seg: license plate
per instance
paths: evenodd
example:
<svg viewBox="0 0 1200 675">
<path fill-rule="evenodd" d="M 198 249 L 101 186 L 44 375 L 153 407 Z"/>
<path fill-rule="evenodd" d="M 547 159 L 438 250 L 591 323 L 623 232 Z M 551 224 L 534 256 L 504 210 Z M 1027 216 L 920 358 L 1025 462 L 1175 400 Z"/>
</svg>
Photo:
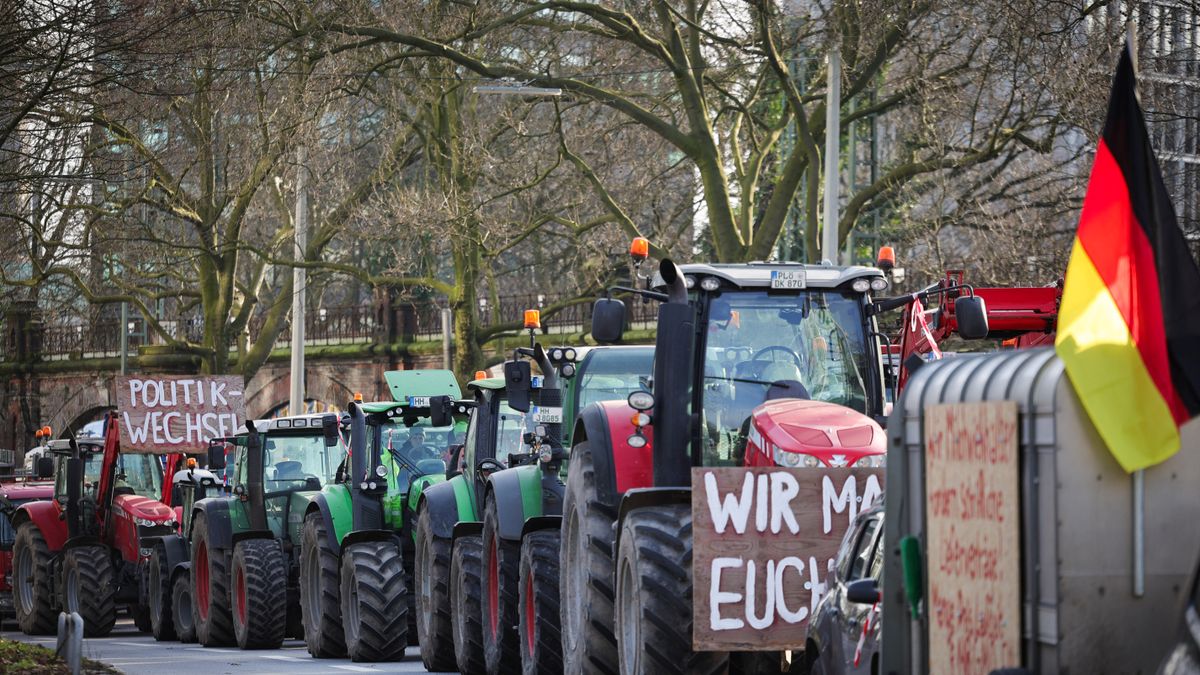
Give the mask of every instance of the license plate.
<svg viewBox="0 0 1200 675">
<path fill-rule="evenodd" d="M 793 290 L 806 288 L 806 274 L 804 270 L 772 270 L 771 275 L 771 288 L 776 289 Z"/>
<path fill-rule="evenodd" d="M 535 422 L 545 424 L 562 423 L 563 419 L 563 412 L 561 407 L 538 407 L 534 414 Z"/>
<path fill-rule="evenodd" d="M 531 376 L 531 388 L 537 389 L 542 387 L 543 380 L 542 376 Z"/>
<path fill-rule="evenodd" d="M 429 407 L 431 397 L 425 396 L 411 396 L 407 398 L 409 407 Z"/>
</svg>

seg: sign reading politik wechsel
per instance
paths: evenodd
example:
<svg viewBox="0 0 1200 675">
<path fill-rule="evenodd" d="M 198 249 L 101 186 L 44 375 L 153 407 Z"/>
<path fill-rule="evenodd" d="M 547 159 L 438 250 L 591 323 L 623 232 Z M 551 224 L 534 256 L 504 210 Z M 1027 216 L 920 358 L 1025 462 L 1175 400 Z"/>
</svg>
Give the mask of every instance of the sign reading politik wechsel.
<svg viewBox="0 0 1200 675">
<path fill-rule="evenodd" d="M 825 579 L 846 530 L 857 514 L 882 495 L 883 469 L 857 468 L 829 469 L 758 467 L 754 468 L 696 468 L 692 469 L 693 559 L 693 648 L 702 651 L 753 651 L 803 648 L 809 618 L 826 590 Z"/>
<path fill-rule="evenodd" d="M 241 376 L 172 376 L 140 377 L 124 376 L 116 378 L 117 413 L 122 451 L 161 454 L 176 452 L 203 452 L 212 438 L 237 434 L 245 418 L 244 381 Z"/>
</svg>

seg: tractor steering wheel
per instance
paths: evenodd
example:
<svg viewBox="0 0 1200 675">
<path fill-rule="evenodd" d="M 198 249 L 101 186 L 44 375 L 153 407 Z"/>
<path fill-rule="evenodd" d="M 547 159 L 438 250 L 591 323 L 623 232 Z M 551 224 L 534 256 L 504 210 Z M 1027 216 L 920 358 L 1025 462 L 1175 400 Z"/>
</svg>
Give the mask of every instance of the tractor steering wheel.
<svg viewBox="0 0 1200 675">
<path fill-rule="evenodd" d="M 495 458 L 485 458 L 478 461 L 476 465 L 476 471 L 479 473 L 489 473 L 499 471 L 505 468 L 504 464 Z"/>
<path fill-rule="evenodd" d="M 754 353 L 751 360 L 754 361 L 762 360 L 760 357 L 770 352 L 778 351 L 786 353 L 794 362 L 798 368 L 803 368 L 803 364 L 798 354 L 791 349 L 783 345 L 769 345 Z"/>
</svg>

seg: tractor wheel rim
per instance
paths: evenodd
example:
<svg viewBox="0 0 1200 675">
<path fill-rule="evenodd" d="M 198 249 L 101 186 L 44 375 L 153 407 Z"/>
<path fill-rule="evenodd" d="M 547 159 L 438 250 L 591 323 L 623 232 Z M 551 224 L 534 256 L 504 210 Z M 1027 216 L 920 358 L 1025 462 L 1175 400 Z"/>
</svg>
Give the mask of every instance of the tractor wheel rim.
<svg viewBox="0 0 1200 675">
<path fill-rule="evenodd" d="M 33 576 L 32 551 L 25 546 L 20 551 L 16 561 L 15 579 L 17 584 L 17 591 L 22 609 L 32 612 L 33 606 Z"/>
<path fill-rule="evenodd" d="M 206 542 L 201 541 L 198 546 L 195 591 L 196 607 L 198 611 L 200 621 L 207 621 L 209 614 L 209 559 Z"/>
<path fill-rule="evenodd" d="M 493 537 L 488 554 L 488 579 L 489 583 L 488 594 L 488 600 L 490 635 L 494 641 L 498 633 L 499 615 L 499 598 L 498 586 L 499 582 L 498 569 L 498 554 L 497 550 L 498 544 L 497 540 Z"/>
<path fill-rule="evenodd" d="M 636 672 L 638 647 L 637 643 L 640 637 L 640 607 L 636 604 L 637 595 L 633 588 L 631 565 L 626 561 L 622 560 L 620 567 L 618 586 L 620 590 L 617 607 L 617 621 L 620 627 L 620 654 L 623 672 Z"/>
<path fill-rule="evenodd" d="M 79 612 L 80 608 L 79 597 L 79 582 L 77 570 L 73 569 L 66 575 L 65 601 L 67 613 L 75 612 Z"/>
<path fill-rule="evenodd" d="M 191 593 L 184 591 L 176 600 L 176 622 L 183 632 L 188 632 L 193 628 Z"/>
<path fill-rule="evenodd" d="M 531 658 L 534 653 L 536 640 L 535 635 L 536 620 L 534 591 L 532 570 L 530 570 L 526 586 L 525 619 L 527 653 Z"/>
<path fill-rule="evenodd" d="M 321 571 L 316 546 L 308 550 L 305 560 L 304 573 L 307 591 L 306 616 L 307 620 L 304 625 L 316 625 L 321 616 L 321 586 L 320 579 Z"/>
<path fill-rule="evenodd" d="M 246 586 L 244 568 L 239 567 L 236 580 L 237 611 L 240 623 L 244 626 L 247 624 L 247 609 Z"/>
</svg>

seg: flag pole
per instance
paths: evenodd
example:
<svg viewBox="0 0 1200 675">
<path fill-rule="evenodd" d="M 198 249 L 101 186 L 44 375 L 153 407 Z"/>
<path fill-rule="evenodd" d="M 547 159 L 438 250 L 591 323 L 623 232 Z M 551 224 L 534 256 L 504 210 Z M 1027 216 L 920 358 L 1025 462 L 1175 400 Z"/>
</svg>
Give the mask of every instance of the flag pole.
<svg viewBox="0 0 1200 675">
<path fill-rule="evenodd" d="M 1145 590 L 1145 469 L 1135 471 L 1132 476 L 1133 520 L 1133 580 L 1133 597 L 1144 597 Z M 1126 23 L 1126 47 L 1129 51 L 1135 77 L 1138 71 L 1136 32 L 1136 24 L 1132 14 Z"/>
</svg>

